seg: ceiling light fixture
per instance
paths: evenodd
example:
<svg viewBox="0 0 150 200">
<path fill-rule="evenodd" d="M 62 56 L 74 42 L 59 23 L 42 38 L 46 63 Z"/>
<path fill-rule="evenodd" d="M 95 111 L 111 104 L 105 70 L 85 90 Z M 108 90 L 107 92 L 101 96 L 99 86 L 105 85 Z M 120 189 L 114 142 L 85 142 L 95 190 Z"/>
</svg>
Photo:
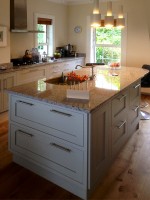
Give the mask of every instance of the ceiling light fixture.
<svg viewBox="0 0 150 200">
<path fill-rule="evenodd" d="M 122 28 L 125 27 L 125 19 L 123 15 L 123 7 L 121 4 L 120 7 L 117 20 L 116 21 L 116 25 L 118 28 Z"/>
<path fill-rule="evenodd" d="M 99 9 L 99 0 L 94 0 L 93 8 L 93 12 L 91 16 L 91 26 L 93 27 L 97 27 L 101 26 L 101 15 Z"/>
<path fill-rule="evenodd" d="M 112 3 L 113 2 L 105 0 L 107 1 L 107 15 L 103 18 L 105 19 L 101 19 L 101 16 L 99 8 L 99 0 L 94 0 L 93 8 L 93 12 L 91 16 L 91 26 L 94 27 L 105 27 L 110 28 L 114 27 L 123 28 L 125 25 L 125 19 L 123 15 L 123 7 L 124 6 L 120 5 L 117 19 L 114 19 L 114 16 L 112 14 Z"/>
<path fill-rule="evenodd" d="M 105 16 L 104 24 L 105 22 L 105 27 L 110 28 L 114 26 L 114 17 L 112 15 L 112 3 L 113 2 L 109 1 L 107 3 L 107 16 Z"/>
</svg>

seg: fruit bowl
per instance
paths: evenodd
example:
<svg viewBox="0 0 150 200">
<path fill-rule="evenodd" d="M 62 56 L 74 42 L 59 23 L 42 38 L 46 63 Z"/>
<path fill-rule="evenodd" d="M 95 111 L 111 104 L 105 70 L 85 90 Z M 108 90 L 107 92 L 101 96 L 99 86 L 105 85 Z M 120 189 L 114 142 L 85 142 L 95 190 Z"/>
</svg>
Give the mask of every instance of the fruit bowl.
<svg viewBox="0 0 150 200">
<path fill-rule="evenodd" d="M 118 62 L 113 62 L 108 65 L 113 69 L 121 68 L 120 67 L 120 63 Z"/>
</svg>

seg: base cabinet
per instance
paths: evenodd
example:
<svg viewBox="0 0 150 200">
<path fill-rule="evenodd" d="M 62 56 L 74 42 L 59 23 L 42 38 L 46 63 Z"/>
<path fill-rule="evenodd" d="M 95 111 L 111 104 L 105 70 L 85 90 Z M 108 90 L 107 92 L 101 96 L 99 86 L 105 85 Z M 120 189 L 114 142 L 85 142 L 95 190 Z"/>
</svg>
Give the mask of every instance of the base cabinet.
<svg viewBox="0 0 150 200">
<path fill-rule="evenodd" d="M 8 95 L 5 91 L 5 90 L 10 88 L 16 85 L 16 74 L 14 73 L 8 73 L 0 75 L 0 112 L 3 112 L 8 110 Z"/>
<path fill-rule="evenodd" d="M 90 122 L 90 140 L 89 138 L 90 144 L 88 145 L 92 148 L 90 148 L 89 156 L 90 160 L 89 173 L 89 189 L 93 191 L 99 181 L 105 174 L 109 166 L 110 162 L 110 138 L 111 134 L 110 121 L 110 105 L 111 107 L 110 101 L 95 111 L 91 113 Z"/>
<path fill-rule="evenodd" d="M 105 103 L 89 113 L 43 102 L 33 99 L 13 94 L 10 94 L 10 106 L 9 141 L 9 149 L 13 154 L 15 162 L 23 166 L 69 191 L 83 199 L 87 199 L 89 197 L 103 177 L 113 161 L 120 151 L 123 146 L 127 141 L 129 137 L 136 129 L 139 122 L 139 114 L 138 116 L 140 99 L 140 81 L 133 84 L 110 99 Z"/>
<path fill-rule="evenodd" d="M 75 70 L 76 65 L 85 65 L 85 58 L 77 58 L 74 60 L 72 60 L 60 63 L 56 63 L 52 64 L 47 67 L 47 79 L 50 78 L 57 77 L 62 75 L 62 71 L 64 74 Z"/>
</svg>

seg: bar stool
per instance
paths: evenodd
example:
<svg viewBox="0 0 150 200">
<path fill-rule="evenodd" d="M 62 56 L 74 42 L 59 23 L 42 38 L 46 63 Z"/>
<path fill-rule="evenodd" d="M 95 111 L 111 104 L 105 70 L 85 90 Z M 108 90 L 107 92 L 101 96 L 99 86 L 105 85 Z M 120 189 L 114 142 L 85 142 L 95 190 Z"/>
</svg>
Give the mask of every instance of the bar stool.
<svg viewBox="0 0 150 200">
<path fill-rule="evenodd" d="M 150 87 L 150 69 L 150 65 L 145 64 L 141 67 L 144 69 L 145 69 L 149 70 L 149 73 L 144 76 L 141 80 L 141 87 L 146 87 L 146 88 Z M 141 120 L 150 120 L 150 113 L 143 110 L 140 110 L 141 118 Z M 140 106 L 140 108 L 144 108 L 149 106 L 149 105 L 146 101 L 144 104 Z"/>
</svg>

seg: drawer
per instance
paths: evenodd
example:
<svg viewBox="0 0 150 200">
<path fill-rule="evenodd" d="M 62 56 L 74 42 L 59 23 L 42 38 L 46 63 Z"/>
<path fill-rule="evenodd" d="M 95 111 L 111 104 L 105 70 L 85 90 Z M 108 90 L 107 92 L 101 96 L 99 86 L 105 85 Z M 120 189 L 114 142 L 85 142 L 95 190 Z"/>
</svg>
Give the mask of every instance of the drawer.
<svg viewBox="0 0 150 200">
<path fill-rule="evenodd" d="M 128 101 L 129 97 L 129 93 L 128 90 L 127 90 L 120 92 L 119 95 L 116 96 L 112 101 L 112 106 L 111 104 L 112 108 L 112 123 L 115 123 L 113 122 L 120 118 L 120 114 L 126 111 L 127 111 L 128 105 L 129 99 Z"/>
<path fill-rule="evenodd" d="M 119 151 L 125 143 L 127 141 L 128 137 L 128 123 L 127 118 L 123 113 L 121 116 L 120 114 L 120 119 L 119 119 L 113 124 L 112 129 L 112 156 L 114 157 Z"/>
<path fill-rule="evenodd" d="M 14 121 L 39 130 L 55 136 L 71 142 L 77 144 L 81 146 L 83 146 L 83 139 L 84 125 L 83 127 L 84 115 L 81 113 L 77 112 L 57 106 L 51 104 L 47 104 L 41 103 L 37 101 L 26 98 L 22 98 L 14 96 L 12 96 L 11 103 L 11 108 L 12 108 L 10 116 L 12 121 Z"/>
<path fill-rule="evenodd" d="M 46 168 L 50 171 L 72 178 L 72 179 L 81 183 L 83 182 L 83 171 L 84 167 L 83 164 L 84 156 L 84 152 L 72 146 L 68 143 L 62 140 L 49 135 L 27 127 L 11 123 L 10 126 L 10 150 L 14 153 L 19 153 L 23 157 L 30 160 L 30 161 L 35 163 L 35 162 L 42 167 Z"/>
<path fill-rule="evenodd" d="M 133 101 L 132 102 L 130 105 L 129 110 L 129 121 L 131 125 L 135 122 L 134 121 L 138 120 L 139 122 L 140 114 L 140 100 L 141 99 L 137 98 Z"/>
<path fill-rule="evenodd" d="M 138 81 L 136 82 L 130 86 L 130 103 L 132 103 L 132 101 L 133 101 L 137 98 L 141 99 L 140 98 L 140 93 L 141 85 L 140 81 Z"/>
<path fill-rule="evenodd" d="M 48 67 L 48 78 L 57 77 L 61 76 L 63 71 L 63 66 L 65 66 L 61 63 L 57 64 L 51 65 Z"/>
</svg>

